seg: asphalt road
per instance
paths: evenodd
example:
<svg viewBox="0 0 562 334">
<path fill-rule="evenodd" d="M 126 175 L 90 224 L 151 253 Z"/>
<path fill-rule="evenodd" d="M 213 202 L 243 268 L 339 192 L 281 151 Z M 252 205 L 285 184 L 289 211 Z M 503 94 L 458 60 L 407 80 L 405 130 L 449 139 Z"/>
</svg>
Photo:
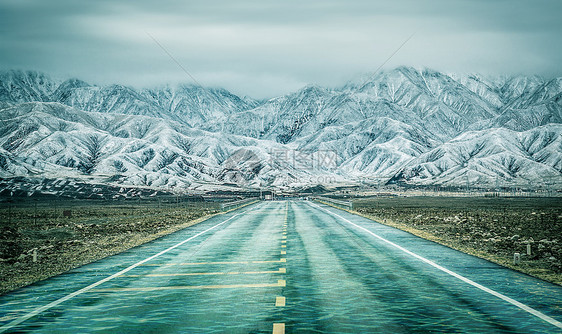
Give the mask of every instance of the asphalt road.
<svg viewBox="0 0 562 334">
<path fill-rule="evenodd" d="M 0 332 L 83 333 L 91 332 L 112 333 L 403 333 L 428 332 L 467 333 L 562 333 L 562 287 L 533 278 L 331 207 L 306 201 L 277 201 L 257 203 L 211 219 L 189 228 L 120 254 L 93 263 L 0 297 Z"/>
</svg>

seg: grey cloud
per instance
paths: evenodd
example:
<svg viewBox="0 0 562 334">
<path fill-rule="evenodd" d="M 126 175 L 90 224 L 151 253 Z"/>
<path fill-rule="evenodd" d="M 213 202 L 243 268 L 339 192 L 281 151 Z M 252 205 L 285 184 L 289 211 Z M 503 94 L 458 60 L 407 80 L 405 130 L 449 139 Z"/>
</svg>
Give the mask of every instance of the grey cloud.
<svg viewBox="0 0 562 334">
<path fill-rule="evenodd" d="M 133 85 L 152 86 L 168 82 L 190 81 L 187 77 L 144 32 L 149 31 L 203 84 L 228 88 L 236 92 L 262 98 L 286 93 L 308 83 L 337 85 L 362 73 L 373 71 L 413 32 L 417 32 L 414 38 L 388 63 L 387 67 L 402 65 L 427 66 L 444 71 L 498 73 L 536 73 L 549 76 L 561 76 L 562 47 L 556 42 L 562 32 L 562 24 L 558 17 L 562 10 L 562 2 L 555 0 L 526 1 L 522 0 L 451 0 L 339 1 L 333 0 L 241 1 L 181 1 L 177 0 L 141 1 L 5 0 L 0 5 L 0 68 L 39 69 L 58 76 L 75 76 L 99 84 L 113 82 Z"/>
</svg>

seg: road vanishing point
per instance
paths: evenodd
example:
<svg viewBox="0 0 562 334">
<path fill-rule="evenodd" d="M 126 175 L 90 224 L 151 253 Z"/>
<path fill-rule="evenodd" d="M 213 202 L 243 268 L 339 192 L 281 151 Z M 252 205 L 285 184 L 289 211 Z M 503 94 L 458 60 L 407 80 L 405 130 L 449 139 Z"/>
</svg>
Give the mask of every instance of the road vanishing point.
<svg viewBox="0 0 562 334">
<path fill-rule="evenodd" d="M 511 270 L 353 214 L 319 203 L 295 200 L 259 202 L 212 218 L 193 226 L 116 255 L 89 264 L 18 290 L 0 297 L 0 332 L 81 333 L 404 333 L 429 332 L 464 333 L 562 333 L 562 287 Z"/>
</svg>

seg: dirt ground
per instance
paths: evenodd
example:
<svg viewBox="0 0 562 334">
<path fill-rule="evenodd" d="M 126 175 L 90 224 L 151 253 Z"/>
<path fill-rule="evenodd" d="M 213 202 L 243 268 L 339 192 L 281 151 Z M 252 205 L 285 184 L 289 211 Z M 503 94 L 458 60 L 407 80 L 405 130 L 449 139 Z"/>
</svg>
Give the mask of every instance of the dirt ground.
<svg viewBox="0 0 562 334">
<path fill-rule="evenodd" d="M 46 202 L 42 201 L 26 201 L 22 203 L 1 203 L 0 208 L 0 294 L 61 273 L 96 260 L 115 254 L 194 224 L 219 211 L 217 205 L 202 202 L 198 203 L 169 203 L 153 202 L 148 204 L 139 202 L 71 201 Z"/>
<path fill-rule="evenodd" d="M 464 252 L 484 258 L 504 266 L 523 272 L 548 281 L 562 285 L 562 198 L 494 198 L 410 197 L 388 197 L 354 201 L 355 212 L 386 224 Z M 514 253 L 519 253 L 521 257 L 520 263 L 514 264 Z M 530 245 L 531 254 L 527 255 L 527 245 Z"/>
</svg>

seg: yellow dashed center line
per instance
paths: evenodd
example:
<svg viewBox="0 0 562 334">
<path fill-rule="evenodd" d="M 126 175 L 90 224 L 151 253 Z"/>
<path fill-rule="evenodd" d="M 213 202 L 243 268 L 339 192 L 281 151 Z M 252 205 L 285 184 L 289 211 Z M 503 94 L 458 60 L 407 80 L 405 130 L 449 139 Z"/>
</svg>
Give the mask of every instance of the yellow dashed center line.
<svg viewBox="0 0 562 334">
<path fill-rule="evenodd" d="M 273 326 L 273 334 L 284 334 L 285 332 L 285 324 L 283 323 L 274 323 Z"/>
<path fill-rule="evenodd" d="M 276 297 L 276 301 L 275 306 L 278 307 L 284 307 L 286 304 L 286 298 L 281 296 L 282 297 Z"/>
<path fill-rule="evenodd" d="M 288 211 L 289 202 L 287 201 L 285 211 L 285 218 L 284 222 L 282 235 L 281 248 L 286 248 L 287 239 Z M 273 329 L 272 334 L 285 334 L 285 323 L 273 323 Z M 286 298 L 283 296 L 276 297 L 275 307 L 285 307 L 286 303 Z M 282 250 L 280 255 L 287 255 L 286 250 Z M 286 258 L 282 258 L 281 261 L 286 263 Z"/>
</svg>

